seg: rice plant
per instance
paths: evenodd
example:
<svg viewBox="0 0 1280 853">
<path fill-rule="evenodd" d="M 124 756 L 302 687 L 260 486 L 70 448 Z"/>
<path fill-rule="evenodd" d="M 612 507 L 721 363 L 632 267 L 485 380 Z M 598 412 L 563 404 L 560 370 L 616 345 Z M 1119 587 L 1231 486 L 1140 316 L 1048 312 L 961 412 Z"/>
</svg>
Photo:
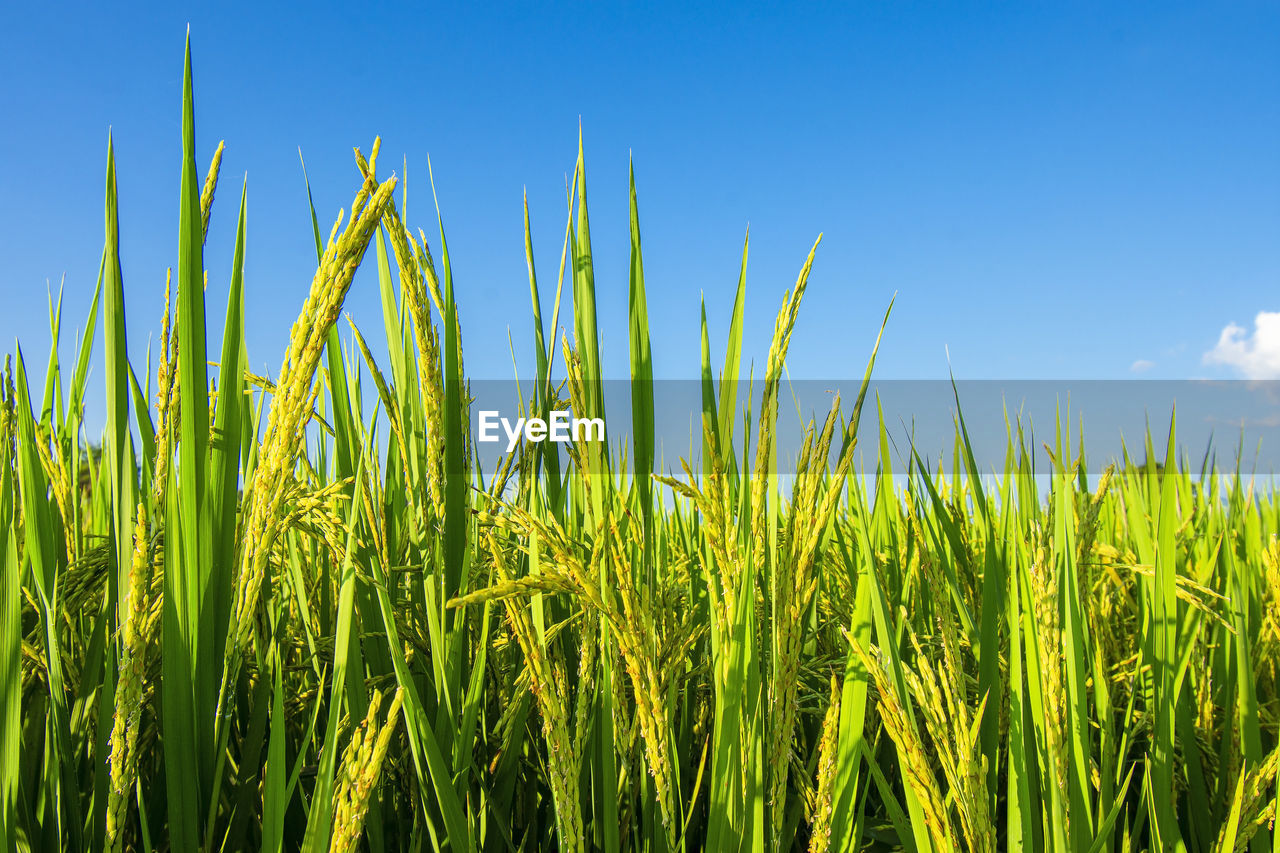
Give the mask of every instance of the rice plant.
<svg viewBox="0 0 1280 853">
<path fill-rule="evenodd" d="M 1147 464 L 1088 465 L 1063 420 L 1042 455 L 1024 424 L 1010 426 L 1003 472 L 981 471 L 961 417 L 951 466 L 927 463 L 913 447 L 894 457 L 883 415 L 874 434 L 859 434 L 878 342 L 869 342 L 860 394 L 807 423 L 791 476 L 780 477 L 778 429 L 788 354 L 818 244 L 782 299 L 762 376 L 742 362 L 747 249 L 718 377 L 703 316 L 699 453 L 658 470 L 650 334 L 634 177 L 630 195 L 630 422 L 610 422 L 610 441 L 556 445 L 522 439 L 492 471 L 478 464 L 464 342 L 442 219 L 419 228 L 405 220 L 397 176 L 379 173 L 379 144 L 355 153 L 352 203 L 325 235 L 312 208 L 317 264 L 275 376 L 253 375 L 244 339 L 246 190 L 241 189 L 227 305 L 207 304 L 204 256 L 210 216 L 232 214 L 218 176 L 223 146 L 200 171 L 188 47 L 183 90 L 180 232 L 154 357 L 139 365 L 128 358 L 114 150 L 107 148 L 103 262 L 77 353 L 63 365 L 58 302 L 43 388 L 33 388 L 22 346 L 5 359 L 0 400 L 0 844 L 8 850 L 726 851 L 1278 851 L 1276 766 L 1280 760 L 1280 501 L 1239 470 L 1193 469 L 1178 449 L 1176 426 L 1146 440 Z M 523 411 L 606 418 L 584 158 L 580 144 L 554 295 L 536 272 L 527 205 L 525 235 L 537 369 Z M 363 330 L 339 320 L 356 269 L 374 255 L 388 357 L 374 358 Z M 102 336 L 106 429 L 90 436 L 84 405 L 91 353 Z M 881 450 L 875 471 L 854 464 L 861 445 Z M 1036 460 L 1051 459 L 1051 488 L 1037 484 Z M 209 352 L 210 328 L 221 310 L 221 350 Z"/>
</svg>

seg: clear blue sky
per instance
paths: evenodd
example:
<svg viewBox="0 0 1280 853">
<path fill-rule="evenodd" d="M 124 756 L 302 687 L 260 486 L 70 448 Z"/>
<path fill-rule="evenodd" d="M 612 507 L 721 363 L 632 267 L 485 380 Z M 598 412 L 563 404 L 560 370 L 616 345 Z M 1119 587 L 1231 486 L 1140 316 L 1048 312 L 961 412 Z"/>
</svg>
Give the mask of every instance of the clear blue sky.
<svg viewBox="0 0 1280 853">
<path fill-rule="evenodd" d="M 430 155 L 453 255 L 469 373 L 480 378 L 511 376 L 508 329 L 526 366 L 532 338 L 521 234 L 521 189 L 528 188 L 547 315 L 564 226 L 564 184 L 584 125 L 606 371 L 626 376 L 627 160 L 634 153 L 657 375 L 696 376 L 699 293 L 705 293 L 715 348 L 723 346 L 744 229 L 751 227 L 747 333 L 749 355 L 762 362 L 777 309 L 818 232 L 825 232 L 792 352 L 793 375 L 843 378 L 860 372 L 887 300 L 899 292 L 878 375 L 889 378 L 946 376 L 946 349 L 962 378 L 1233 376 L 1267 369 L 1280 322 L 1253 327 L 1258 312 L 1280 310 L 1280 7 L 1276 3 L 916 4 L 878 2 L 786 8 L 583 4 L 552 9 L 466 5 L 342 8 L 316 2 L 293 12 L 218 4 L 113 11 L 101 4 L 23 4 L 7 9 L 0 44 L 0 350 L 19 336 L 37 373 L 48 346 L 46 291 L 66 275 L 64 347 L 84 323 L 101 249 L 103 176 L 108 129 L 116 136 L 130 349 L 137 363 L 158 326 L 165 269 L 176 257 L 181 57 L 188 22 L 194 51 L 198 159 L 203 168 L 219 138 L 228 143 L 207 254 L 211 327 L 221 322 L 240 178 L 248 173 L 248 335 L 252 365 L 275 372 L 315 264 L 297 148 L 304 150 L 324 230 L 358 185 L 350 149 L 383 135 L 383 173 L 408 159 L 411 224 L 433 231 L 425 164 Z M 372 341 L 381 339 L 376 287 L 361 276 L 347 304 Z M 1216 364 L 1203 361 L 1230 322 L 1240 327 Z"/>
</svg>

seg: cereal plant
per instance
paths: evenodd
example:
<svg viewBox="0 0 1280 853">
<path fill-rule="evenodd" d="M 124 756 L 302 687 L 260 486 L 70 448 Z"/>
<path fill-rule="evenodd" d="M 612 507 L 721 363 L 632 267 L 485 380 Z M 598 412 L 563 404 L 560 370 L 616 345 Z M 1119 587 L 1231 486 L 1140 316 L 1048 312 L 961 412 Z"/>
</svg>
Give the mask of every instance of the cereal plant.
<svg viewBox="0 0 1280 853">
<path fill-rule="evenodd" d="M 60 352 L 61 304 L 56 308 L 43 388 L 34 386 L 21 342 L 3 364 L 0 416 L 0 843 L 5 850 L 730 851 L 1275 851 L 1280 712 L 1280 501 L 1239 469 L 1192 468 L 1178 447 L 1176 425 L 1146 439 L 1147 463 L 1087 464 L 1063 418 L 1043 452 L 1025 424 L 1011 423 L 1003 471 L 980 470 L 962 417 L 956 421 L 954 463 L 944 467 L 892 442 L 868 389 L 878 343 L 869 341 L 859 394 L 806 421 L 798 450 L 784 466 L 778 435 L 787 411 L 786 363 L 818 244 L 783 297 L 764 366 L 742 364 L 747 247 L 721 368 L 703 322 L 700 423 L 689 459 L 658 461 L 648 313 L 634 178 L 630 196 L 630 418 L 608 420 L 583 156 L 579 146 L 555 291 L 536 273 L 527 206 L 525 236 L 537 374 L 511 394 L 529 418 L 565 411 L 608 423 L 607 440 L 556 444 L 523 436 L 493 469 L 479 463 L 464 334 L 443 224 L 406 222 L 398 179 L 379 164 L 379 142 L 354 157 L 351 204 L 324 233 L 312 208 L 317 264 L 276 373 L 250 373 L 243 318 L 256 284 L 244 277 L 247 191 L 236 202 L 218 181 L 223 145 L 200 171 L 189 49 L 182 98 L 181 228 L 164 306 L 128 305 L 157 315 L 160 338 L 144 364 L 129 360 L 124 318 L 131 274 L 120 266 L 115 151 L 106 154 L 105 251 L 78 351 Z M 238 215 L 227 305 L 205 300 L 209 217 Z M 360 329 L 340 316 L 360 264 L 375 265 L 385 328 Z M 92 351 L 102 339 L 106 428 L 91 435 L 84 403 Z M 860 446 L 881 451 L 873 471 L 854 463 Z M 366 340 L 381 333 L 389 353 L 380 364 Z"/>
</svg>

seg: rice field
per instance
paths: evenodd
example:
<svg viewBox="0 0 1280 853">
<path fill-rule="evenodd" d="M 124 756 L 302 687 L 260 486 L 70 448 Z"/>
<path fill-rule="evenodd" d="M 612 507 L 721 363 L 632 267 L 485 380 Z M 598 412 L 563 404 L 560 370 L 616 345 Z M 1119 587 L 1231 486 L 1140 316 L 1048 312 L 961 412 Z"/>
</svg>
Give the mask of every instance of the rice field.
<svg viewBox="0 0 1280 853">
<path fill-rule="evenodd" d="M 787 347 L 802 317 L 812 251 L 790 291 L 751 296 L 781 302 L 766 365 L 742 364 L 746 255 L 727 342 L 702 340 L 702 426 L 697 457 L 660 471 L 655 463 L 653 379 L 637 202 L 632 182 L 629 315 L 630 419 L 607 421 L 583 157 L 574 169 L 560 270 L 536 275 L 527 213 L 525 234 L 537 372 L 522 403 L 529 416 L 563 410 L 608 423 L 610 441 L 557 444 L 520 439 L 494 471 L 477 464 L 461 320 L 441 222 L 403 222 L 397 178 L 378 167 L 378 143 L 354 158 L 351 204 L 326 233 L 312 208 L 317 262 L 287 348 L 273 377 L 251 374 L 244 336 L 246 200 L 217 185 L 221 150 L 200 170 L 188 54 L 184 84 L 180 234 L 165 305 L 128 305 L 155 316 L 160 337 L 146 364 L 128 359 L 113 153 L 107 155 L 103 265 L 77 352 L 16 350 L 5 359 L 0 404 L 0 843 L 5 850 L 726 851 L 1280 851 L 1276 785 L 1280 746 L 1280 501 L 1241 471 L 1192 466 L 1177 445 L 1176 424 L 1145 440 L 1145 460 L 1085 460 L 1064 420 L 1045 442 L 1014 421 L 1002 470 L 980 470 L 960 418 L 949 465 L 890 450 L 886 425 L 858 434 L 878 341 L 866 341 L 864 392 L 814 417 L 785 478 L 775 436 L 785 411 Z M 239 216 L 227 304 L 205 301 L 205 236 L 211 216 Z M 359 329 L 339 317 L 359 265 L 376 265 L 384 327 Z M 98 340 L 106 395 L 105 430 L 90 435 L 83 401 Z M 858 447 L 881 448 L 875 471 L 853 464 Z M 380 364 L 364 337 L 378 335 L 390 353 Z M 42 389 L 28 378 L 36 357 L 47 366 Z"/>
</svg>

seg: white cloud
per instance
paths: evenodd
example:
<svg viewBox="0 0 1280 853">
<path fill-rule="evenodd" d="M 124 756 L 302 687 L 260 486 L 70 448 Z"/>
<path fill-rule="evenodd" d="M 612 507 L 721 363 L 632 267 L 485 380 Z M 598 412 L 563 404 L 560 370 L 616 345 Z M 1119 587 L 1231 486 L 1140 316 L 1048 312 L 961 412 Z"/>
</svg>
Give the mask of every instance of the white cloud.
<svg viewBox="0 0 1280 853">
<path fill-rule="evenodd" d="M 1129 368 L 1131 372 L 1138 373 L 1142 373 L 1148 371 L 1155 366 L 1155 362 L 1144 359 L 1138 359 L 1133 362 Z"/>
<path fill-rule="evenodd" d="M 1221 364 L 1232 368 L 1251 379 L 1280 378 L 1280 312 L 1261 311 L 1255 316 L 1253 333 L 1233 323 L 1229 323 L 1222 331 L 1216 345 L 1202 356 L 1205 364 Z"/>
</svg>

